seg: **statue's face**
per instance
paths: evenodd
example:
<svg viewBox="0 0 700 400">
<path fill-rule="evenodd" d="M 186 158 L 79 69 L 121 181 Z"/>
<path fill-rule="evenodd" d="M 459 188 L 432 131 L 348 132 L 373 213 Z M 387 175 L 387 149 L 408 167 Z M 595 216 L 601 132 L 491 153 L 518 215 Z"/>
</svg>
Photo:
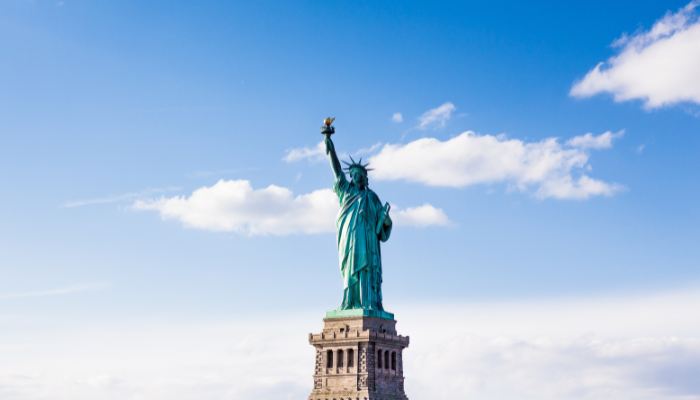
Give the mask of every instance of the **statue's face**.
<svg viewBox="0 0 700 400">
<path fill-rule="evenodd" d="M 351 177 L 354 183 L 358 184 L 362 187 L 366 187 L 368 184 L 368 180 L 366 175 L 361 171 L 357 169 L 352 169 L 350 172 Z"/>
</svg>

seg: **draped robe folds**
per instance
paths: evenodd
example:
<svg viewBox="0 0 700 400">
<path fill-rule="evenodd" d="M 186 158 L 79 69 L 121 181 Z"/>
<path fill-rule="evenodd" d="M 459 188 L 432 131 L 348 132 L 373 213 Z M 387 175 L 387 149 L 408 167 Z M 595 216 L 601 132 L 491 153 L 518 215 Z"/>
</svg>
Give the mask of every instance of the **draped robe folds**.
<svg viewBox="0 0 700 400">
<path fill-rule="evenodd" d="M 341 173 L 334 183 L 334 191 L 340 200 L 340 210 L 336 219 L 337 239 L 341 274 L 344 282 L 344 292 L 341 310 L 362 308 L 383 311 L 381 289 L 382 275 L 380 245 L 379 241 L 386 241 L 390 236 L 392 225 L 388 215 L 385 216 L 389 221 L 388 225 L 382 224 L 377 234 L 377 226 L 381 219 L 383 207 L 377 195 L 368 188 L 361 189 L 352 182 L 348 182 L 345 176 Z"/>
</svg>

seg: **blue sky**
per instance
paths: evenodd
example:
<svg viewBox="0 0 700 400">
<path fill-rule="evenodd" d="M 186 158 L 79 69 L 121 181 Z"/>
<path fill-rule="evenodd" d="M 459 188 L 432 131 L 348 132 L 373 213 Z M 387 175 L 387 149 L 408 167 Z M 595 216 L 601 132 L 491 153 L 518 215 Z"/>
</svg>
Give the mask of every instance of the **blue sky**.
<svg viewBox="0 0 700 400">
<path fill-rule="evenodd" d="M 421 330 L 419 310 L 453 310 L 449 315 L 467 315 L 482 306 L 508 319 L 521 303 L 547 314 L 547 304 L 571 305 L 571 313 L 589 303 L 591 316 L 619 302 L 632 305 L 618 315 L 648 312 L 635 306 L 661 297 L 670 310 L 682 310 L 698 298 L 700 242 L 700 42 L 697 3 L 677 2 L 494 3 L 484 2 L 263 2 L 249 3 L 33 1 L 0 1 L 0 182 L 6 194 L 0 198 L 0 321 L 6 353 L 0 359 L 0 391 L 7 398 L 126 398 L 176 398 L 153 382 L 181 379 L 164 367 L 154 366 L 145 382 L 124 374 L 120 363 L 84 358 L 67 381 L 89 382 L 78 387 L 40 374 L 26 352 L 41 341 L 59 364 L 101 336 L 102 347 L 117 339 L 98 335 L 68 345 L 56 337 L 76 338 L 88 331 L 132 333 L 117 336 L 128 349 L 148 348 L 158 333 L 225 325 L 237 339 L 220 338 L 223 348 L 249 345 L 243 330 L 299 315 L 299 335 L 289 339 L 282 365 L 299 355 L 300 381 L 280 371 L 274 391 L 252 383 L 248 391 L 212 391 L 209 398 L 305 396 L 310 387 L 313 355 L 304 335 L 319 328 L 323 312 L 339 306 L 342 288 L 333 231 L 332 171 L 317 149 L 323 117 L 336 117 L 334 141 L 339 152 L 373 162 L 370 187 L 391 204 L 396 227 L 383 248 L 385 307 L 412 328 L 412 343 L 434 340 Z M 700 395 L 698 386 L 661 379 L 668 370 L 661 368 L 654 391 L 641 379 L 626 386 L 540 390 L 509 379 L 453 389 L 471 398 L 528 398 L 604 397 L 617 390 L 650 399 Z M 680 350 L 692 365 L 700 365 L 699 330 L 682 325 L 695 316 L 681 313 L 661 334 L 649 326 L 607 332 L 608 320 L 592 320 L 564 333 L 564 341 L 594 332 L 616 341 L 688 339 Z M 471 355 L 507 351 L 494 339 L 504 335 L 538 347 L 555 325 L 543 323 L 537 333 L 519 324 L 472 330 L 468 322 L 455 328 L 480 339 L 447 338 L 476 346 Z M 239 357 L 223 358 L 218 373 L 224 386 L 240 381 Z M 410 396 L 435 392 L 416 372 L 405 384 Z M 416 347 L 416 362 L 442 350 Z M 36 386 L 16 384 L 14 376 L 31 376 Z M 526 364 L 507 367 L 514 371 L 537 368 Z M 192 332 L 191 344 L 209 340 Z M 147 350 L 132 357 L 151 359 Z"/>
</svg>

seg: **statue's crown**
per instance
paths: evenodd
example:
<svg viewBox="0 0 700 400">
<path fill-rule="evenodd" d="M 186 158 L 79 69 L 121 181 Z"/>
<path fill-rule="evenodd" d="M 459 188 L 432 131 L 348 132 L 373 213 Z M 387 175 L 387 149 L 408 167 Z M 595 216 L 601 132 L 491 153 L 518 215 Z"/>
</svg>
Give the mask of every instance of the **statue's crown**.
<svg viewBox="0 0 700 400">
<path fill-rule="evenodd" d="M 360 157 L 359 162 L 355 162 L 355 160 L 350 156 L 352 163 L 348 163 L 344 161 L 341 161 L 347 165 L 347 167 L 343 169 L 349 172 L 353 169 L 358 169 L 362 171 L 365 175 L 366 176 L 368 172 L 372 170 L 373 169 L 365 168 L 370 164 L 368 163 L 363 165 L 361 162 L 362 160 Z"/>
</svg>

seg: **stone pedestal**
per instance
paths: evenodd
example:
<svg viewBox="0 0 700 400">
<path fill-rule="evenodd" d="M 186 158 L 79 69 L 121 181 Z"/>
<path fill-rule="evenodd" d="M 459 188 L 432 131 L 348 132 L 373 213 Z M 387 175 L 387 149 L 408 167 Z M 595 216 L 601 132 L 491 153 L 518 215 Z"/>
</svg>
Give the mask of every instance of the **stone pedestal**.
<svg viewBox="0 0 700 400">
<path fill-rule="evenodd" d="M 403 360 L 402 356 L 403 350 L 409 346 L 409 337 L 398 335 L 395 328 L 396 322 L 391 314 L 385 312 L 382 316 L 391 316 L 391 319 L 371 316 L 349 316 L 324 319 L 324 328 L 321 334 L 309 334 L 309 342 L 316 348 L 316 357 L 314 377 L 314 388 L 307 400 L 409 400 L 404 392 Z M 336 315 L 329 312 L 326 317 Z"/>
</svg>

